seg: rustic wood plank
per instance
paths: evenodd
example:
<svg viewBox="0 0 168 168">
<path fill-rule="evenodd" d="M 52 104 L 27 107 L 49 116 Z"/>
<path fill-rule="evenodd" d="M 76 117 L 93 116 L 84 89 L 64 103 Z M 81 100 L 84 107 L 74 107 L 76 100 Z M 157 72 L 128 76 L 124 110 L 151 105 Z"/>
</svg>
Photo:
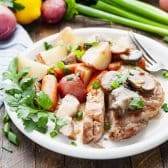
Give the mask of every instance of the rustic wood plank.
<svg viewBox="0 0 168 168">
<path fill-rule="evenodd" d="M 0 163 L 2 168 L 11 168 L 9 167 L 18 168 L 35 168 L 34 151 L 34 144 L 21 133 L 16 128 L 12 123 L 12 127 L 14 131 L 20 138 L 21 142 L 19 146 L 16 146 L 10 143 L 1 131 L 0 134 L 2 146 L 13 151 L 13 153 L 10 153 L 4 150 L 1 150 L 1 155 L 0 153 L 1 158 L 1 162 Z M 4 107 L 0 110 L 1 116 L 3 114 L 5 110 Z M 0 127 L 3 127 L 3 124 L 1 119 L 0 123 Z"/>
<path fill-rule="evenodd" d="M 160 147 L 161 157 L 163 164 L 163 166 L 164 168 L 168 168 L 168 140 L 167 142 L 161 145 Z"/>
<path fill-rule="evenodd" d="M 110 160 L 102 160 L 96 161 L 96 168 L 114 168 L 112 167 L 117 168 L 131 168 L 131 161 L 129 157 L 125 158 Z"/>
<path fill-rule="evenodd" d="M 69 157 L 66 156 L 65 159 L 65 168 L 95 168 L 95 161 L 93 160 L 81 159 Z"/>
<path fill-rule="evenodd" d="M 64 166 L 64 156 L 60 154 L 50 151 L 38 145 L 36 145 L 36 168 L 63 168 Z"/>
<path fill-rule="evenodd" d="M 163 168 L 163 166 L 160 153 L 160 149 L 159 148 L 155 148 L 157 149 L 154 149 L 150 151 L 146 152 L 142 154 L 137 155 L 132 157 L 132 167 L 135 168 Z"/>
</svg>

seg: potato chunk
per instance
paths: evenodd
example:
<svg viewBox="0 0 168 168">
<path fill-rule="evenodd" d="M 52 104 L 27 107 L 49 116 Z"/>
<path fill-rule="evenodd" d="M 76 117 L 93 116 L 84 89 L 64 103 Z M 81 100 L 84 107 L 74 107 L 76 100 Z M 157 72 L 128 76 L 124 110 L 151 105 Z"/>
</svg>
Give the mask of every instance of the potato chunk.
<svg viewBox="0 0 168 168">
<path fill-rule="evenodd" d="M 37 77 L 38 79 L 39 80 L 40 80 L 47 74 L 49 67 L 40 63 L 36 62 L 32 60 L 22 56 L 18 56 L 18 68 L 19 70 L 26 67 L 30 67 L 30 71 L 28 75 L 30 77 Z"/>
<path fill-rule="evenodd" d="M 86 51 L 82 58 L 82 61 L 87 64 L 87 65 L 92 67 L 98 70 L 103 70 L 107 68 L 111 61 L 111 57 L 112 57 L 109 43 L 107 42 L 102 42 L 96 46 L 92 47 Z"/>
<path fill-rule="evenodd" d="M 65 46 L 63 45 L 59 45 L 49 50 L 40 52 L 39 55 L 40 55 L 42 59 L 45 64 L 50 66 L 54 65 L 58 62 L 62 60 L 67 54 L 67 51 Z"/>
</svg>

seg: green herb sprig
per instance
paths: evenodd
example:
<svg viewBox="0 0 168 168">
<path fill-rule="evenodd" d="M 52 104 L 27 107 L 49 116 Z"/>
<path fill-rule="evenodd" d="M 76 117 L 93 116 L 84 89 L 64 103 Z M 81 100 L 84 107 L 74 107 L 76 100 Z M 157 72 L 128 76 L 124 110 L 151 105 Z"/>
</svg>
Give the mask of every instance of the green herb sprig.
<svg viewBox="0 0 168 168">
<path fill-rule="evenodd" d="M 67 121 L 63 119 L 58 117 L 53 113 L 49 112 L 50 107 L 52 106 L 52 102 L 48 96 L 48 95 L 41 91 L 40 92 L 36 92 L 35 87 L 35 83 L 38 81 L 34 78 L 30 78 L 26 76 L 29 72 L 30 68 L 26 68 L 19 70 L 18 69 L 18 58 L 14 58 L 9 65 L 7 71 L 3 73 L 3 76 L 4 80 L 10 80 L 10 83 L 4 86 L 3 90 L 5 94 L 5 102 L 7 103 L 11 110 L 16 112 L 19 119 L 23 120 L 24 129 L 28 132 L 32 132 L 30 131 L 36 130 L 42 133 L 46 133 L 48 130 L 48 121 L 53 122 L 54 126 L 53 130 L 50 132 L 55 131 L 57 134 L 61 128 L 68 123 L 67 122 Z M 11 133 L 11 128 L 7 123 L 3 129 L 6 134 L 8 138 L 12 143 L 16 144 L 18 143 L 18 139 L 16 135 L 12 132 Z M 3 119 L 4 123 L 8 121 L 8 116 L 6 115 Z M 53 132 L 52 135 L 53 137 Z"/>
</svg>

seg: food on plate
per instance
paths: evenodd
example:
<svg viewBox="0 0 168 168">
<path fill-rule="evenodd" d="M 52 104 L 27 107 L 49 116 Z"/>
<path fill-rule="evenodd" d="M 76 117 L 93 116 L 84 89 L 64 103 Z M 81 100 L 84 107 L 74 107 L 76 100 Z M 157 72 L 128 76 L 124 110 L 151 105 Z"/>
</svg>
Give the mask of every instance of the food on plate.
<svg viewBox="0 0 168 168">
<path fill-rule="evenodd" d="M 104 93 L 101 88 L 97 89 L 92 89 L 87 95 L 85 110 L 83 128 L 83 143 L 87 143 L 92 142 L 90 141 L 96 142 L 103 136 L 104 126 L 105 105 L 104 97 Z"/>
<path fill-rule="evenodd" d="M 0 41 L 5 40 L 12 36 L 12 35 L 14 32 L 16 28 L 16 20 L 15 16 L 7 7 L 0 5 L 0 26 L 1 24 L 0 29 Z"/>
<path fill-rule="evenodd" d="M 39 81 L 40 80 L 43 79 L 44 76 L 47 75 L 49 67 L 48 66 L 34 61 L 22 56 L 18 56 L 18 69 L 20 70 L 25 67 L 30 67 L 29 77 L 37 77 Z"/>
<path fill-rule="evenodd" d="M 69 74 L 71 75 L 68 75 L 62 78 L 59 83 L 59 88 L 58 86 L 60 94 L 61 97 L 65 97 L 68 94 L 70 94 L 76 97 L 80 102 L 84 102 L 86 98 L 86 90 L 84 84 L 78 75 L 74 74 Z"/>
<path fill-rule="evenodd" d="M 93 38 L 78 37 L 71 28 L 65 28 L 52 43 L 45 42 L 45 48 L 41 51 L 37 51 L 34 56 L 34 60 L 20 56 L 14 59 L 10 64 L 8 70 L 4 74 L 4 79 L 11 79 L 12 85 L 6 87 L 5 92 L 8 97 L 7 101 L 9 106 L 17 108 L 18 117 L 22 118 L 25 129 L 29 131 L 33 129 L 44 133 L 51 129 L 50 136 L 54 137 L 58 134 L 62 134 L 64 137 L 81 142 L 84 144 L 92 144 L 104 142 L 104 139 L 108 137 L 108 141 L 118 141 L 129 138 L 137 134 L 146 127 L 151 119 L 159 114 L 161 108 L 164 101 L 164 91 L 159 81 L 151 74 L 145 70 L 146 62 L 141 51 L 137 50 L 132 44 L 125 41 L 121 42 L 122 36 L 117 37 L 121 40 L 116 40 L 113 47 L 113 38 L 107 39 L 100 34 Z M 114 58 L 117 54 L 118 59 Z M 11 98 L 15 101 L 10 102 Z M 52 123 L 50 128 L 50 121 Z"/>
<path fill-rule="evenodd" d="M 67 51 L 65 46 L 63 45 L 59 45 L 46 51 L 43 51 L 37 54 L 36 59 L 41 63 L 43 63 L 50 66 L 55 64 L 60 61 L 64 59 L 65 56 L 67 56 Z"/>
<path fill-rule="evenodd" d="M 52 24 L 57 23 L 63 18 L 66 8 L 66 4 L 65 4 L 64 0 L 46 0 L 42 5 L 41 12 L 42 10 L 42 18 L 43 18 L 45 22 L 50 23 Z"/>
<path fill-rule="evenodd" d="M 42 83 L 41 90 L 48 95 L 52 102 L 52 107 L 51 105 L 50 111 L 55 111 L 57 104 L 57 80 L 55 76 L 53 75 L 47 74 L 49 75 L 44 76 L 42 80 Z"/>
<path fill-rule="evenodd" d="M 110 44 L 107 42 L 101 42 L 96 46 L 94 46 L 88 49 L 84 54 L 82 58 L 82 61 L 87 65 L 96 69 L 97 70 L 102 70 L 106 69 L 111 61 L 112 55 L 110 48 Z"/>
</svg>

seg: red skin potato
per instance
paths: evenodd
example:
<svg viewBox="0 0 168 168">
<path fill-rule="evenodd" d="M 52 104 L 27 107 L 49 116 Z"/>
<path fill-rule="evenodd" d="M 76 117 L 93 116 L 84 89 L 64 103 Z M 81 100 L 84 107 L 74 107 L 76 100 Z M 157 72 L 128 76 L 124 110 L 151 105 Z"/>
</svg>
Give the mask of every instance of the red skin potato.
<svg viewBox="0 0 168 168">
<path fill-rule="evenodd" d="M 64 16 L 66 8 L 66 4 L 65 4 L 64 0 L 46 0 L 42 5 L 41 12 L 42 10 L 42 17 L 45 22 L 52 24 L 58 23 Z"/>
<path fill-rule="evenodd" d="M 86 98 L 86 90 L 84 84 L 81 80 L 80 77 L 76 76 L 73 74 L 69 75 L 68 75 L 62 78 L 59 83 L 58 88 L 59 92 L 61 97 L 63 98 L 65 95 L 70 94 L 76 97 L 81 103 L 84 102 L 85 102 Z M 67 79 L 71 77 L 75 77 L 71 80 L 69 80 Z"/>
<path fill-rule="evenodd" d="M 16 28 L 16 18 L 15 16 L 7 7 L 3 6 L 0 5 L 0 41 L 8 39 L 14 32 Z"/>
</svg>

